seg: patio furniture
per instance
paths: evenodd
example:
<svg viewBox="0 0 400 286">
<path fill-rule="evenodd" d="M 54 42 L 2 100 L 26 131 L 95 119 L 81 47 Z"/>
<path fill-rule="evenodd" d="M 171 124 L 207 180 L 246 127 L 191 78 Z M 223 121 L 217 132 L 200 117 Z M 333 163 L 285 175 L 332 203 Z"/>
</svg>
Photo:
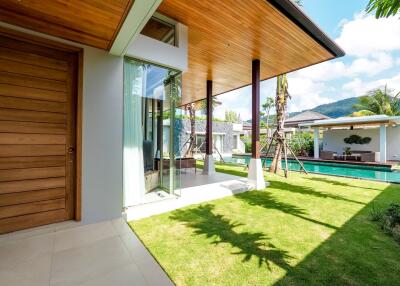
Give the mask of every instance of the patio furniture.
<svg viewBox="0 0 400 286">
<path fill-rule="evenodd" d="M 361 154 L 361 161 L 364 162 L 374 162 L 378 161 L 376 159 L 376 153 L 378 152 L 368 152 L 370 153 L 365 153 Z"/>
<path fill-rule="evenodd" d="M 196 159 L 195 159 L 191 157 L 187 158 L 176 158 L 175 161 L 175 165 L 176 169 L 188 169 L 193 168 L 195 169 L 195 173 L 197 172 L 196 163 Z M 163 162 L 163 168 L 165 169 L 169 169 L 170 165 L 169 159 L 164 159 Z M 160 161 L 157 157 L 155 160 L 156 162 L 157 170 L 159 170 L 159 161 Z"/>
<path fill-rule="evenodd" d="M 322 150 L 320 153 L 320 158 L 324 160 L 334 160 L 337 155 L 335 152 L 331 151 L 326 151 Z"/>
</svg>

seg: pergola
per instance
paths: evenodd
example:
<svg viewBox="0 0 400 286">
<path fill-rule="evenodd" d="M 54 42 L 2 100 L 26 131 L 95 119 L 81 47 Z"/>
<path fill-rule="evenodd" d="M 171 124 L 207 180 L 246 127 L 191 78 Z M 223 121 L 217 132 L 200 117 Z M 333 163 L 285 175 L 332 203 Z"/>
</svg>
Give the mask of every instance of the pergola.
<svg viewBox="0 0 400 286">
<path fill-rule="evenodd" d="M 321 128 L 329 128 L 327 129 L 336 128 L 348 128 L 353 129 L 358 127 L 379 128 L 380 130 L 379 134 L 380 162 L 384 164 L 387 160 L 387 139 L 386 130 L 388 126 L 395 126 L 400 124 L 400 117 L 398 116 L 377 115 L 375 116 L 349 117 L 343 117 L 335 119 L 318 120 L 312 123 L 303 124 L 299 126 L 312 128 L 314 131 L 314 158 L 319 160 L 319 132 Z"/>
</svg>

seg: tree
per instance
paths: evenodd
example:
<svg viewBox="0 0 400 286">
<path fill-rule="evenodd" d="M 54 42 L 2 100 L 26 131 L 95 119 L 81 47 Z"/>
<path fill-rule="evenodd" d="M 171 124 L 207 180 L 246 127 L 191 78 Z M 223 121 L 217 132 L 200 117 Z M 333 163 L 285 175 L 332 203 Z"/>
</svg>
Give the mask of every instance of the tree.
<svg viewBox="0 0 400 286">
<path fill-rule="evenodd" d="M 352 107 L 358 110 L 351 116 L 364 115 L 374 115 L 385 114 L 389 116 L 400 116 L 400 92 L 395 95 L 393 90 L 389 89 L 385 85 L 384 89 L 380 88 L 369 91 L 366 95 L 359 98 L 359 102 Z"/>
<path fill-rule="evenodd" d="M 399 12 L 400 8 L 400 0 L 370 0 L 365 9 L 367 13 L 371 13 L 375 12 L 375 17 L 378 18 L 376 19 L 385 17 L 387 18 L 395 15 Z"/>
<path fill-rule="evenodd" d="M 235 123 L 239 123 L 240 121 L 240 115 L 234 111 L 226 110 L 225 113 L 225 120 L 226 122 Z"/>
<path fill-rule="evenodd" d="M 286 114 L 287 104 L 289 98 L 290 100 L 290 95 L 288 91 L 288 85 L 287 74 L 281 75 L 277 77 L 277 85 L 275 102 L 276 112 L 276 123 L 277 125 L 273 137 L 277 137 L 284 138 L 284 122 Z M 282 142 L 278 139 L 275 146 L 274 156 L 271 164 L 270 171 L 276 173 L 282 169 L 281 163 L 283 146 Z"/>
<path fill-rule="evenodd" d="M 269 122 L 270 112 L 271 108 L 275 105 L 275 100 L 271 97 L 267 97 L 265 103 L 263 104 L 262 105 L 263 110 L 265 111 L 266 119 L 266 123 L 267 129 L 269 126 Z"/>
<path fill-rule="evenodd" d="M 192 157 L 193 155 L 193 151 L 195 147 L 196 143 L 195 141 L 196 135 L 195 131 L 196 111 L 200 111 L 204 112 L 206 111 L 207 103 L 206 99 L 204 99 L 199 101 L 187 104 L 185 107 L 186 111 L 189 113 L 190 127 L 190 135 L 188 141 L 189 145 L 185 153 L 184 157 L 188 157 L 186 156 Z M 216 97 L 212 97 L 212 108 L 213 108 L 221 104 L 217 99 Z"/>
</svg>

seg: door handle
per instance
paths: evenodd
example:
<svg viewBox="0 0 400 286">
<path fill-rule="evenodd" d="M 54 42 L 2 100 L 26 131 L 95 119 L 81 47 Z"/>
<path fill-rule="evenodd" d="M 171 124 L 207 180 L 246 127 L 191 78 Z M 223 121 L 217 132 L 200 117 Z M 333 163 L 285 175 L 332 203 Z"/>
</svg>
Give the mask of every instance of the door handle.
<svg viewBox="0 0 400 286">
<path fill-rule="evenodd" d="M 67 152 L 70 154 L 74 153 L 75 149 L 74 147 L 70 146 L 69 148 L 68 146 Z"/>
</svg>

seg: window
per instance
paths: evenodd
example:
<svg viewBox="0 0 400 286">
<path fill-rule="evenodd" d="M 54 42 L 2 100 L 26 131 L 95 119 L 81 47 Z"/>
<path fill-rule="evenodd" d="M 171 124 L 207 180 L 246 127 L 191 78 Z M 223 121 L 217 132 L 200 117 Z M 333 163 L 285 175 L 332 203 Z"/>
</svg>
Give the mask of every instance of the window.
<svg viewBox="0 0 400 286">
<path fill-rule="evenodd" d="M 141 34 L 157 40 L 168 44 L 174 46 L 176 46 L 176 44 L 175 25 L 168 22 L 155 17 L 152 17 L 147 23 L 141 32 Z"/>
</svg>

